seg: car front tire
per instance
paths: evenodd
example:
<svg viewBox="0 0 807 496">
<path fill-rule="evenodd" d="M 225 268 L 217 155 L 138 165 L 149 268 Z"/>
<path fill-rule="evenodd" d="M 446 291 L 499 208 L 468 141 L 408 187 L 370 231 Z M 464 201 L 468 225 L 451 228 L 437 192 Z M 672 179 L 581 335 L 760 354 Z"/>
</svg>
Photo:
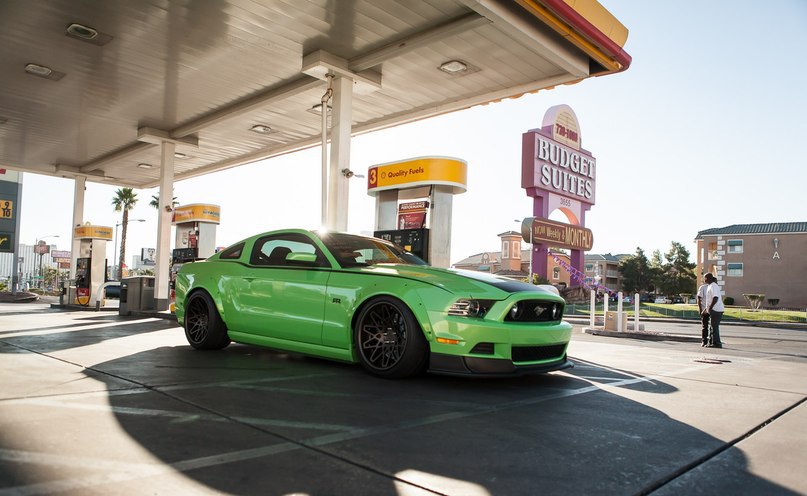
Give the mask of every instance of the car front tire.
<svg viewBox="0 0 807 496">
<path fill-rule="evenodd" d="M 198 291 L 191 295 L 186 306 L 185 319 L 185 335 L 187 340 L 192 347 L 202 350 L 217 350 L 225 348 L 230 342 L 226 327 L 211 297 L 205 291 Z"/>
<path fill-rule="evenodd" d="M 421 374 L 428 366 L 428 344 L 411 310 L 399 300 L 389 297 L 378 297 L 367 303 L 362 309 L 356 321 L 355 335 L 355 344 L 361 364 L 371 374 L 386 378 L 403 378 Z"/>
</svg>

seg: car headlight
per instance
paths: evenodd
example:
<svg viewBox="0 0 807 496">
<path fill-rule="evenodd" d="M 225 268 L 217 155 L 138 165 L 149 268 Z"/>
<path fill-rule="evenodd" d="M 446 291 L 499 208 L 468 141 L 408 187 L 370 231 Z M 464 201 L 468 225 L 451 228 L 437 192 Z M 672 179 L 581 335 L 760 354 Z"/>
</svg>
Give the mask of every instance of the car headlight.
<svg viewBox="0 0 807 496">
<path fill-rule="evenodd" d="M 474 317 L 481 318 L 485 316 L 492 306 L 494 302 L 493 300 L 461 299 L 453 303 L 449 309 L 448 314 L 453 316 Z"/>
<path fill-rule="evenodd" d="M 519 320 L 523 313 L 523 311 L 524 305 L 520 305 L 519 303 L 515 303 L 511 308 L 509 312 L 510 319 L 513 320 Z"/>
</svg>

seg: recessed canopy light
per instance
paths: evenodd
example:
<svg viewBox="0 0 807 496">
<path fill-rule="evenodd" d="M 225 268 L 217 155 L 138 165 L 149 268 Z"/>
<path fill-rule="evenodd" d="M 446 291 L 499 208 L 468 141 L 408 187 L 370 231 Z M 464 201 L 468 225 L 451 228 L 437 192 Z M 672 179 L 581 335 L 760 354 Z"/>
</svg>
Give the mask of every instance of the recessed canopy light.
<svg viewBox="0 0 807 496">
<path fill-rule="evenodd" d="M 46 78 L 50 76 L 53 72 L 51 68 L 33 63 L 30 63 L 25 66 L 25 71 L 30 74 Z"/>
<path fill-rule="evenodd" d="M 270 126 L 261 124 L 256 124 L 258 125 L 253 125 L 250 129 L 250 131 L 260 134 L 268 134 L 273 132 L 273 130 Z"/>
<path fill-rule="evenodd" d="M 81 39 L 88 40 L 92 40 L 98 36 L 98 31 L 91 27 L 76 23 L 71 23 L 67 28 L 67 34 Z"/>
<path fill-rule="evenodd" d="M 185 154 L 180 152 L 175 152 L 174 155 L 175 158 L 184 159 L 188 158 L 189 157 Z"/>
<path fill-rule="evenodd" d="M 99 31 L 92 27 L 78 23 L 70 23 L 66 29 L 66 35 L 81 41 L 98 46 L 103 46 L 110 42 L 113 38 L 113 36 Z"/>
<path fill-rule="evenodd" d="M 24 69 L 26 73 L 39 77 L 52 80 L 57 81 L 61 79 L 66 75 L 64 73 L 54 70 L 49 67 L 33 63 L 27 63 Z"/>
<path fill-rule="evenodd" d="M 439 69 L 447 73 L 452 75 L 457 74 L 464 72 L 468 70 L 468 65 L 462 61 L 456 60 L 451 60 L 440 65 Z"/>
<path fill-rule="evenodd" d="M 137 166 L 138 168 L 145 169 L 151 169 L 153 166 L 151 164 L 143 163 L 138 163 Z"/>
</svg>

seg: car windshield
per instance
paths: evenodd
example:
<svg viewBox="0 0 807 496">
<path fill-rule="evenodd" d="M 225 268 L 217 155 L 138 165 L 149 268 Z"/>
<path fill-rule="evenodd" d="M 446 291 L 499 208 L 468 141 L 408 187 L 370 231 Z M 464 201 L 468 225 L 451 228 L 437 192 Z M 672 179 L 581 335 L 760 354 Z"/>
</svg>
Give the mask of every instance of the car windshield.
<svg viewBox="0 0 807 496">
<path fill-rule="evenodd" d="M 393 244 L 377 239 L 351 235 L 342 233 L 318 233 L 319 237 L 334 256 L 342 267 L 363 267 L 378 264 L 390 263 L 394 264 L 429 265 L 416 256 Z"/>
</svg>

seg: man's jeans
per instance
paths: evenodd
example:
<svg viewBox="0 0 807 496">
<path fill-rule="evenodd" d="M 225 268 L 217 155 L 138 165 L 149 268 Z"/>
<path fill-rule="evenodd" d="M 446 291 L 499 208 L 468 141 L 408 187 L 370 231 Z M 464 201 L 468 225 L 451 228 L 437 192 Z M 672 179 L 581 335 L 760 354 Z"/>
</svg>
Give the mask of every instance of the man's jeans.
<svg viewBox="0 0 807 496">
<path fill-rule="evenodd" d="M 701 314 L 702 326 L 702 344 L 708 344 L 709 340 L 709 328 L 710 318 L 709 314 Z"/>
<path fill-rule="evenodd" d="M 719 312 L 711 310 L 709 315 L 711 326 L 711 333 L 709 337 L 709 345 L 716 346 L 721 346 L 721 343 L 719 331 L 719 326 L 724 312 Z"/>
</svg>

